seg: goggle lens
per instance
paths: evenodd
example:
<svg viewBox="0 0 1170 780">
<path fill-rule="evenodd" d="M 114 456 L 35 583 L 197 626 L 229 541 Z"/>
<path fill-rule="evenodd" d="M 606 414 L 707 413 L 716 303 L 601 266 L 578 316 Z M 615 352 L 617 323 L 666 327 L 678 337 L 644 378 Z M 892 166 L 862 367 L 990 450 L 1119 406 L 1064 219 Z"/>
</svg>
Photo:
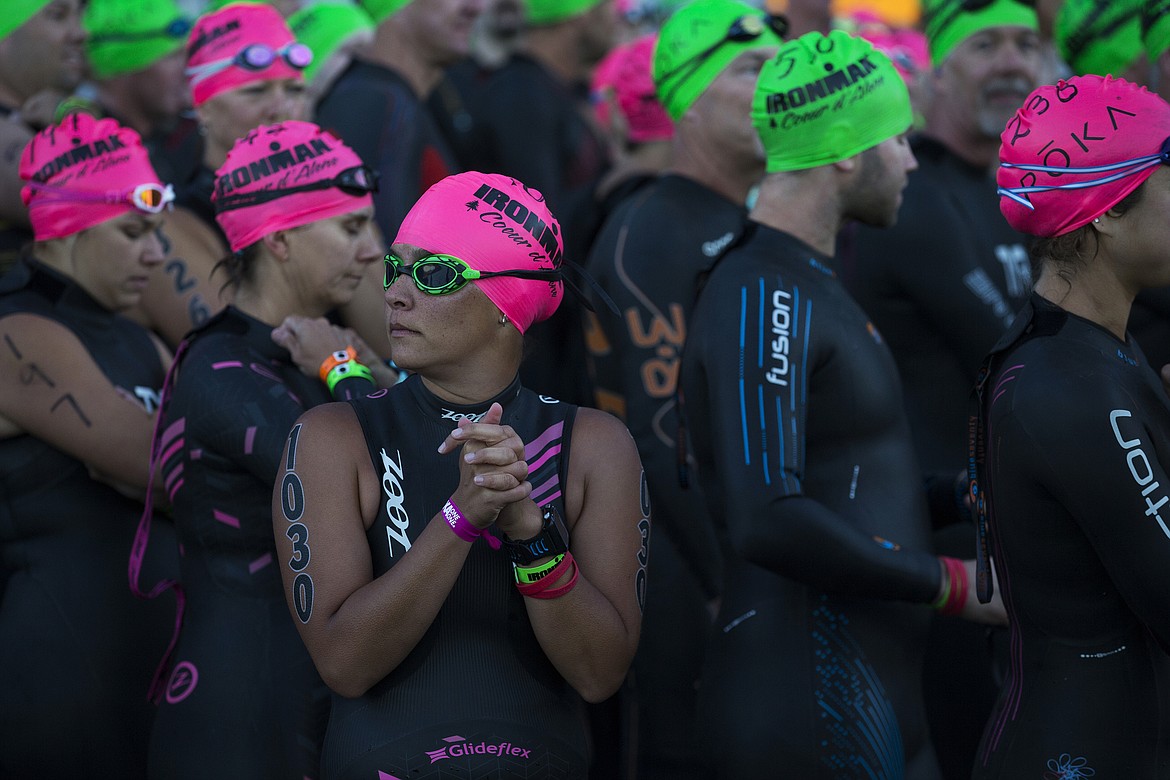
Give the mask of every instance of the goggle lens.
<svg viewBox="0 0 1170 780">
<path fill-rule="evenodd" d="M 283 57 L 287 64 L 296 69 L 303 70 L 312 62 L 312 52 L 305 44 L 294 42 L 276 50 L 266 44 L 253 44 L 246 47 L 237 55 L 236 64 L 252 70 L 262 70 L 268 68 L 276 61 L 277 57 Z"/>
<path fill-rule="evenodd" d="M 130 194 L 128 199 L 136 208 L 147 213 L 154 214 L 160 213 L 175 200 L 175 194 L 172 185 L 162 186 L 148 183 L 136 186 Z"/>
</svg>

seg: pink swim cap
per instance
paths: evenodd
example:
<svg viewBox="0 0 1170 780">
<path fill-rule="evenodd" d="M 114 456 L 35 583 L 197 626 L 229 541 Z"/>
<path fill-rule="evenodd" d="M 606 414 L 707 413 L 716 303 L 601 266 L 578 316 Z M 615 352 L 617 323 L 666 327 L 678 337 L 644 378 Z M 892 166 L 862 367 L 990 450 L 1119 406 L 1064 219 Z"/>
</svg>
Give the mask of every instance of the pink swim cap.
<svg viewBox="0 0 1170 780">
<path fill-rule="evenodd" d="M 160 182 L 137 132 L 111 119 L 98 119 L 87 113 L 80 112 L 66 116 L 59 125 L 47 127 L 31 139 L 22 152 L 18 175 L 27 183 L 21 190 L 22 200 L 28 208 L 35 239 L 41 241 L 69 236 L 129 212 L 159 213 L 174 200 L 173 190 Z"/>
<path fill-rule="evenodd" d="M 1111 76 L 1085 75 L 1036 89 L 1002 132 L 998 176 L 1001 211 L 1016 231 L 1049 238 L 1071 232 L 1099 217 L 1139 187 L 1168 156 L 1170 133 L 1170 105 L 1146 88 Z"/>
<path fill-rule="evenodd" d="M 199 17 L 191 31 L 186 47 L 187 65 L 186 73 L 192 92 L 193 105 L 198 106 L 217 95 L 255 82 L 288 79 L 303 81 L 303 70 L 312 62 L 312 52 L 303 44 L 297 43 L 283 17 L 272 6 L 265 4 L 233 3 L 218 10 Z"/>
<path fill-rule="evenodd" d="M 658 35 L 650 34 L 613 48 L 595 68 L 591 86 L 591 91 L 596 114 L 602 126 L 608 129 L 612 123 L 610 112 L 611 101 L 607 99 L 607 92 L 613 91 L 614 101 L 626 120 L 629 140 L 636 143 L 670 139 L 673 135 L 674 127 L 672 120 L 658 100 L 651 74 L 653 52 Z"/>
<path fill-rule="evenodd" d="M 372 206 L 372 192 L 377 191 L 377 174 L 363 163 L 357 154 L 330 133 L 309 122 L 288 121 L 256 128 L 235 143 L 217 173 L 212 199 L 217 221 L 227 236 L 232 251 L 239 251 L 266 235 Z"/>
<path fill-rule="evenodd" d="M 547 208 L 542 194 L 507 176 L 474 172 L 466 172 L 445 178 L 430 187 L 414 205 L 403 221 L 394 242 L 408 244 L 436 254 L 448 254 L 463 260 L 474 270 L 485 271 L 560 269 L 564 245 L 559 224 Z M 514 325 L 523 334 L 532 323 L 547 319 L 555 312 L 563 295 L 563 282 L 503 277 L 473 281 Z"/>
</svg>

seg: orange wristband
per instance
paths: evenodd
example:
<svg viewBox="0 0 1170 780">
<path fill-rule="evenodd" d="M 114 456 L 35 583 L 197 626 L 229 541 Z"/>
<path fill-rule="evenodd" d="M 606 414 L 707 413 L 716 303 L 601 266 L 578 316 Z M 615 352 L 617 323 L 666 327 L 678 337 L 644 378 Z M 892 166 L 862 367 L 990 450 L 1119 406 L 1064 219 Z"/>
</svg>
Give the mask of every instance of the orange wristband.
<svg viewBox="0 0 1170 780">
<path fill-rule="evenodd" d="M 357 360 L 356 352 L 352 346 L 347 346 L 344 350 L 332 352 L 321 364 L 319 370 L 319 376 L 322 382 L 326 382 L 330 371 L 340 364 Z"/>
</svg>

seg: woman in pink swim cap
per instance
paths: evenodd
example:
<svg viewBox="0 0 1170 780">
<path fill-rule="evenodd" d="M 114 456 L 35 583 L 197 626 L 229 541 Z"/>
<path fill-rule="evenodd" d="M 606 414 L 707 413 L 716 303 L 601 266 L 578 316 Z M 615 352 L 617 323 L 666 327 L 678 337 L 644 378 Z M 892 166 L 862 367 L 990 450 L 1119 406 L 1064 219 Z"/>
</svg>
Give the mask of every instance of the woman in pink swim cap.
<svg viewBox="0 0 1170 780">
<path fill-rule="evenodd" d="M 318 778 L 318 756 L 329 697 L 289 618 L 279 572 L 287 561 L 275 549 L 269 508 L 283 443 L 297 417 L 309 407 L 366 394 L 397 379 L 354 335 L 330 324 L 323 315 L 350 299 L 382 252 L 373 227 L 375 175 L 351 149 L 313 123 L 291 121 L 257 128 L 237 141 L 218 170 L 211 198 L 231 252 L 216 280 L 232 289 L 232 303 L 182 341 L 164 397 L 152 464 L 156 480 L 165 488 L 182 548 L 180 583 L 188 605 L 166 677 L 155 691 L 160 703 L 151 745 L 150 763 L 153 776 L 171 778 Z"/>
<path fill-rule="evenodd" d="M 35 242 L 0 284 L 0 512 L 0 559 L 5 583 L 0 592 L 0 766 L 5 777 L 67 777 L 82 768 L 118 767 L 118 776 L 145 778 L 145 752 L 154 711 L 144 696 L 156 658 L 166 645 L 170 616 L 166 604 L 143 605 L 130 594 L 126 580 L 126 562 L 147 487 L 151 431 L 170 354 L 147 330 L 121 315 L 137 304 L 147 279 L 164 259 L 160 231 L 174 192 L 160 181 L 136 132 L 113 121 L 77 113 L 35 135 L 22 152 L 19 169 Z M 150 560 L 170 575 L 177 564 L 173 555 Z"/>
<path fill-rule="evenodd" d="M 234 2 L 200 16 L 191 28 L 186 47 L 186 73 L 202 141 L 201 164 L 188 181 L 176 182 L 177 208 L 168 228 L 170 247 L 166 274 L 157 274 L 148 288 L 142 307 L 144 319 L 174 347 L 191 328 L 201 324 L 230 301 L 210 278 L 212 267 L 227 254 L 227 238 L 219 227 L 210 200 L 216 173 L 237 140 L 259 125 L 307 119 L 309 111 L 303 73 L 314 57 L 311 49 L 297 41 L 279 11 L 266 3 Z"/>
<path fill-rule="evenodd" d="M 989 594 L 992 558 L 1010 623 L 1011 659 L 996 708 L 986 727 L 972 777 L 1121 777 L 1148 780 L 1170 776 L 1170 724 L 1164 714 L 1164 671 L 1170 657 L 1170 408 L 1162 382 L 1127 329 L 1132 303 L 1139 290 L 1170 285 L 1170 106 L 1158 96 L 1124 80 L 1088 74 L 1035 90 L 1003 131 L 998 178 L 1002 212 L 1014 228 L 1038 237 L 1032 252 L 1039 272 L 1032 296 L 981 370 L 971 444 L 973 495 L 979 514 L 981 600 Z"/>
<path fill-rule="evenodd" d="M 273 522 L 290 610 L 321 675 L 335 693 L 322 764 L 323 774 L 335 778 L 404 777 L 438 762 L 461 778 L 586 778 L 590 754 L 582 724 L 582 701 L 601 702 L 620 687 L 639 638 L 650 526 L 638 454 L 624 425 L 605 413 L 573 406 L 521 387 L 518 376 L 526 329 L 553 314 L 564 292 L 561 276 L 563 238 L 540 193 L 507 176 L 471 172 L 445 178 L 426 191 L 405 219 L 386 259 L 385 305 L 393 358 L 413 375 L 387 392 L 311 410 L 300 418 L 287 442 L 273 502 Z"/>
</svg>

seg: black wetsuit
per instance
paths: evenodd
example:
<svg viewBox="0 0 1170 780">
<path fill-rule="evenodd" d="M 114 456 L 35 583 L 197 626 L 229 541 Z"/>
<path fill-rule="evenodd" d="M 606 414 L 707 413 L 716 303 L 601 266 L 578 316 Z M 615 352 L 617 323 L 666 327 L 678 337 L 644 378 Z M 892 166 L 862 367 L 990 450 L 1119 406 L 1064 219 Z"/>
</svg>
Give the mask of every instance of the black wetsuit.
<svg viewBox="0 0 1170 780">
<path fill-rule="evenodd" d="M 935 552 L 960 558 L 974 557 L 974 532 L 968 522 L 956 523 L 963 490 L 956 491 L 956 477 L 966 469 L 967 402 L 981 360 L 1002 335 L 1032 290 L 1027 237 L 1013 230 L 1000 213 L 993 172 L 967 163 L 937 141 L 919 136 L 912 144 L 920 168 L 911 172 L 896 226 L 886 229 L 858 226 L 842 263 L 842 280 L 884 338 L 894 356 L 903 383 L 905 406 L 920 463 L 924 469 L 936 531 L 933 537 Z M 998 693 L 994 658 L 1002 656 L 1003 633 L 956 617 L 938 617 L 933 625 L 926 662 L 926 697 L 932 732 L 946 779 L 967 780 L 983 726 Z M 969 671 L 960 677 L 953 672 L 958 664 Z"/>
<path fill-rule="evenodd" d="M 603 227 L 590 254 L 588 270 L 619 306 L 620 317 L 601 307 L 586 330 L 595 390 L 594 405 L 623 418 L 636 442 L 647 477 L 656 527 L 666 532 L 655 537 L 641 641 L 633 666 L 639 714 L 639 761 L 644 777 L 702 777 L 695 728 L 695 691 L 711 621 L 704 602 L 717 596 L 721 585 L 721 557 L 713 523 L 696 485 L 685 491 L 679 484 L 677 437 L 680 433 L 675 398 L 679 367 L 691 313 L 702 280 L 742 229 L 747 216 L 744 207 L 686 177 L 665 174 L 640 189 L 618 206 Z"/>
<path fill-rule="evenodd" d="M 323 778 L 333 780 L 397 777 L 424 778 L 563 780 L 586 778 L 587 750 L 580 698 L 545 656 L 531 627 L 506 554 L 476 541 L 445 603 L 419 643 L 387 677 L 358 699 L 334 696 L 323 760 Z M 462 416 L 480 417 L 495 400 L 504 405 L 503 423 L 515 429 L 525 442 L 534 500 L 543 506 L 554 502 L 562 511 L 571 432 L 576 408 L 521 388 L 518 380 L 498 396 L 473 406 L 451 405 L 429 393 L 416 375 L 390 390 L 351 403 L 362 426 L 375 472 L 380 475 L 385 501 L 367 533 L 375 577 L 389 570 L 403 556 L 458 486 L 458 464 L 451 455 L 439 455 L 436 449 Z"/>
<path fill-rule="evenodd" d="M 83 775 L 145 778 L 145 754 L 153 711 L 147 697 L 151 675 L 168 639 L 173 608 L 169 600 L 147 603 L 132 597 L 127 580 L 127 563 L 142 504 L 91 478 L 87 464 L 31 435 L 0 439 L 0 562 L 7 578 L 0 614 L 0 778 L 69 778 Z M 23 260 L 0 284 L 0 317 L 27 312 L 58 323 L 75 335 L 110 382 L 139 398 L 151 410 L 155 409 L 165 373 L 153 341 L 144 328 L 104 309 L 73 281 L 35 261 Z M 168 544 L 153 552 L 147 562 L 148 576 L 173 576 L 177 566 L 169 524 L 161 522 L 155 526 Z M 78 428 L 87 424 L 85 399 L 64 395 L 54 413 L 76 419 Z M 16 350 L 35 365 L 37 344 L 6 339 L 3 349 Z"/>
<path fill-rule="evenodd" d="M 455 158 L 429 109 L 400 74 L 383 66 L 354 59 L 319 103 L 316 112 L 316 122 L 343 140 L 368 165 L 380 172 L 380 188 L 374 195 L 375 219 L 388 244 L 394 240 L 401 222 L 419 197 L 433 184 L 459 170 Z"/>
<path fill-rule="evenodd" d="M 211 199 L 215 183 L 215 172 L 205 165 L 199 165 L 190 175 L 188 179 L 176 187 L 176 206 L 187 209 L 211 228 L 226 250 L 230 244 L 226 234 L 215 218 L 215 211 Z"/>
<path fill-rule="evenodd" d="M 930 613 L 926 606 L 941 586 L 939 563 L 930 552 L 927 511 L 893 359 L 878 333 L 827 266 L 829 259 L 787 234 L 750 222 L 746 239 L 715 266 L 694 310 L 682 370 L 685 418 L 712 515 L 725 525 L 734 554 L 726 560 L 722 604 L 700 691 L 700 729 L 710 736 L 707 753 L 714 774 L 722 778 L 790 777 L 804 780 L 856 778 L 933 778 L 938 776 L 922 710 L 921 663 Z"/>
<path fill-rule="evenodd" d="M 163 456 L 159 475 L 171 497 L 182 552 L 181 581 L 187 599 L 182 629 L 151 743 L 151 774 L 157 778 L 315 778 L 329 698 L 289 614 L 273 539 L 271 501 L 285 440 L 296 419 L 306 408 L 332 400 L 324 384 L 303 374 L 271 337 L 272 327 L 229 307 L 188 336 L 173 389 L 166 403 L 157 447 Z"/>
<path fill-rule="evenodd" d="M 1170 636 L 1170 481 L 1165 464 L 1170 463 L 1170 401 L 1133 338 L 1123 340 L 1035 295 L 1019 322 L 998 346 L 984 390 L 983 436 L 988 445 L 983 479 L 990 502 L 990 526 L 999 585 L 1010 620 L 1011 660 L 998 704 L 986 728 L 973 775 L 977 778 L 1119 778 L 1149 780 L 1170 778 L 1170 720 L 1159 710 L 1167 705 Z"/>
</svg>

